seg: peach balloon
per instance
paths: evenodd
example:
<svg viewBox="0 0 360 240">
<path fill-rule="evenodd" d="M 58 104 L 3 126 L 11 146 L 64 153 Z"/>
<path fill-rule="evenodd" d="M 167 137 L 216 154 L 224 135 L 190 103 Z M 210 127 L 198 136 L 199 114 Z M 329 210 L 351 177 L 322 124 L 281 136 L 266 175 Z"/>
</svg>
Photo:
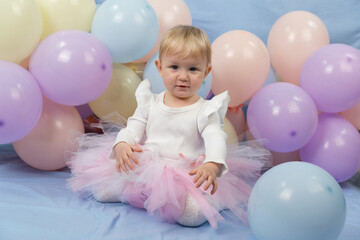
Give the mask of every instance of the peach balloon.
<svg viewBox="0 0 360 240">
<path fill-rule="evenodd" d="M 250 32 L 239 30 L 233 30 L 220 35 L 212 44 L 213 55 L 212 58 L 212 75 L 213 79 L 212 86 L 212 90 L 214 94 L 218 94 L 228 89 L 231 100 L 228 106 L 232 107 L 237 106 L 243 103 L 247 100 L 252 97 L 255 92 L 261 88 L 267 78 L 270 67 L 270 61 L 268 52 L 263 42 L 256 36 Z"/>
<path fill-rule="evenodd" d="M 345 111 L 340 113 L 340 115 L 341 115 L 351 122 L 359 131 L 360 129 L 360 102 L 356 104 L 356 105 Z"/>
<path fill-rule="evenodd" d="M 300 161 L 300 155 L 299 150 L 296 150 L 296 151 L 284 153 L 280 152 L 273 152 L 271 151 L 273 158 L 273 166 L 275 166 L 286 162 L 295 161 Z"/>
<path fill-rule="evenodd" d="M 305 11 L 292 11 L 280 17 L 273 25 L 269 33 L 267 44 L 270 56 L 271 63 L 274 69 L 283 81 L 295 84 L 300 86 L 300 75 L 302 67 L 309 56 L 314 52 L 321 47 L 329 44 L 329 35 L 326 27 L 319 17 L 309 12 Z"/>
<path fill-rule="evenodd" d="M 26 136 L 18 141 L 14 142 L 13 145 L 16 152 L 24 162 L 35 168 L 42 170 L 55 170 L 60 169 L 66 166 L 65 149 L 68 151 L 75 151 L 77 147 L 76 145 L 69 145 L 73 136 L 72 132 L 84 133 L 84 129 L 83 122 L 80 115 L 73 106 L 67 106 L 58 104 L 44 98 L 43 111 L 39 121 L 33 130 Z"/>
<path fill-rule="evenodd" d="M 143 57 L 133 62 L 137 63 L 142 62 L 147 62 L 154 54 L 158 52 L 160 44 L 160 42 L 166 31 L 173 27 L 177 25 L 192 25 L 192 19 L 190 11 L 186 3 L 182 0 L 165 0 L 167 1 L 159 0 L 147 0 L 154 10 L 157 16 L 158 21 L 159 25 L 159 32 L 157 40 L 155 44 L 151 50 Z"/>
<path fill-rule="evenodd" d="M 237 108 L 233 109 L 234 108 L 229 108 L 226 114 L 227 120 L 228 118 L 235 130 L 237 135 L 240 138 L 237 140 L 242 141 L 243 135 L 245 131 L 245 117 L 243 112 L 241 108 Z"/>
<path fill-rule="evenodd" d="M 93 101 L 90 102 L 89 105 L 94 114 L 100 118 L 102 118 L 109 114 L 116 113 L 126 119 L 133 115 L 137 105 L 135 96 L 135 92 L 137 88 L 141 81 L 140 77 L 130 68 L 119 63 L 113 63 L 113 70 L 112 77 L 110 83 L 107 88 L 102 94 L 102 95 Z M 107 121 L 113 121 L 111 118 Z"/>
<path fill-rule="evenodd" d="M 32 55 L 29 56 L 25 59 L 19 64 L 20 66 L 27 70 L 29 70 L 29 64 L 31 56 Z"/>
</svg>

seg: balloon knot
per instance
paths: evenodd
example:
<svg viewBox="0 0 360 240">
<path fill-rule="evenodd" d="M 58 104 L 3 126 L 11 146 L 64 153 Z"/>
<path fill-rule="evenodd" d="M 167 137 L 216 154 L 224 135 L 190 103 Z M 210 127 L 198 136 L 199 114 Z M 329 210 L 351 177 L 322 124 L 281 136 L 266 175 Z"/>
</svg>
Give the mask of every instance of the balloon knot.
<svg viewBox="0 0 360 240">
<path fill-rule="evenodd" d="M 229 112 L 234 111 L 237 113 L 238 113 L 242 110 L 240 109 L 245 106 L 244 104 L 240 104 L 240 105 L 233 107 L 228 107 L 228 111 L 231 111 Z"/>
</svg>

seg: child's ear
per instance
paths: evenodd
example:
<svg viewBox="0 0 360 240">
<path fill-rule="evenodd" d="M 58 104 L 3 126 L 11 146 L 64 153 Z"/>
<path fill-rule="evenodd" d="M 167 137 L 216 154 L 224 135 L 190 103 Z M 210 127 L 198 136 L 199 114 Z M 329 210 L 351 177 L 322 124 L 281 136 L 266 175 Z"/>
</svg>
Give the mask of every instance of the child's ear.
<svg viewBox="0 0 360 240">
<path fill-rule="evenodd" d="M 206 78 L 210 72 L 212 68 L 213 67 L 209 64 L 206 68 L 204 76 L 204 78 Z"/>
<path fill-rule="evenodd" d="M 155 64 L 161 76 L 162 76 L 162 65 L 160 60 L 158 59 L 156 59 L 155 62 Z"/>
</svg>

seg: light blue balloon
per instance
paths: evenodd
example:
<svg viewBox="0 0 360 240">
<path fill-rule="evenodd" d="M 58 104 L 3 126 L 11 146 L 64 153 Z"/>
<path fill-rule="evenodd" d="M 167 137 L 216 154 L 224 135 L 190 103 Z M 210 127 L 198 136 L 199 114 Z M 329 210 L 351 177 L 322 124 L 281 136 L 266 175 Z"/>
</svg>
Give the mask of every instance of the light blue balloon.
<svg viewBox="0 0 360 240">
<path fill-rule="evenodd" d="M 274 167 L 265 173 L 256 183 L 251 193 L 248 204 L 248 215 L 250 227 L 258 240 L 335 240 L 341 232 L 345 222 L 346 212 L 346 205 L 344 195 L 341 188 L 335 179 L 331 175 L 321 168 L 315 165 L 304 162 L 287 162 Z"/>
<path fill-rule="evenodd" d="M 95 14 L 92 24 L 91 33 L 104 43 L 108 49 L 112 57 L 112 61 L 116 63 L 126 63 L 134 61 L 146 55 L 153 47 L 157 39 L 159 31 L 159 27 L 156 13 L 149 3 L 145 0 L 106 0 L 100 5 Z"/>
<path fill-rule="evenodd" d="M 143 79 L 149 79 L 150 82 L 152 87 L 152 92 L 155 93 L 159 93 L 166 90 L 165 86 L 164 86 L 162 78 L 159 73 L 155 64 L 155 60 L 159 58 L 159 53 L 155 53 L 149 60 L 146 64 L 144 68 L 143 77 Z M 212 78 L 211 71 L 210 73 L 205 79 L 201 87 L 198 91 L 197 94 L 202 97 L 205 98 L 208 96 L 211 89 L 212 82 Z"/>
</svg>

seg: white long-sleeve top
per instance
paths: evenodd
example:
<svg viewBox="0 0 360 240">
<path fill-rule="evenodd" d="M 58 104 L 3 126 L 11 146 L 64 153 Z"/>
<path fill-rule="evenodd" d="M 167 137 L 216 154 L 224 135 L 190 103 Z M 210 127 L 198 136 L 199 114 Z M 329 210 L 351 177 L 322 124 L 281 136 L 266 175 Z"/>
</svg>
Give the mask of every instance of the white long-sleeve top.
<svg viewBox="0 0 360 240">
<path fill-rule="evenodd" d="M 167 159 L 182 160 L 179 153 L 190 159 L 205 155 L 204 163 L 209 162 L 213 162 L 223 164 L 218 176 L 226 173 L 228 168 L 225 161 L 226 153 L 226 135 L 222 128 L 228 104 L 230 99 L 227 92 L 220 94 L 209 100 L 205 100 L 201 98 L 196 102 L 188 106 L 176 108 L 166 106 L 163 101 L 164 97 L 164 92 L 157 94 L 151 93 L 151 85 L 149 80 L 145 80 L 140 83 L 135 93 L 138 106 L 133 116 L 128 119 L 127 126 L 119 132 L 110 154 L 110 159 L 115 160 L 114 146 L 118 143 L 123 141 L 133 145 L 137 144 L 143 139 L 144 133 L 146 135 L 144 144 L 149 148 L 158 152 L 159 157 Z"/>
</svg>

